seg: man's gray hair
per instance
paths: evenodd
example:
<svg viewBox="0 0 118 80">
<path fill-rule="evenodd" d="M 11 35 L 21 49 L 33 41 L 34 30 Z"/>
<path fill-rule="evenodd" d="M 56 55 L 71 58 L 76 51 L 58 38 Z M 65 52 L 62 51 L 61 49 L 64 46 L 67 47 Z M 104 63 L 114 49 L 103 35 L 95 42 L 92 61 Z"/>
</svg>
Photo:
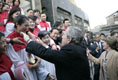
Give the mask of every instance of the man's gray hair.
<svg viewBox="0 0 118 80">
<path fill-rule="evenodd" d="M 69 28 L 68 26 L 67 33 L 67 37 L 68 37 L 72 38 L 72 43 L 76 44 L 80 44 L 82 42 L 83 38 L 83 34 L 80 28 L 78 27 L 74 27 L 70 26 Z"/>
</svg>

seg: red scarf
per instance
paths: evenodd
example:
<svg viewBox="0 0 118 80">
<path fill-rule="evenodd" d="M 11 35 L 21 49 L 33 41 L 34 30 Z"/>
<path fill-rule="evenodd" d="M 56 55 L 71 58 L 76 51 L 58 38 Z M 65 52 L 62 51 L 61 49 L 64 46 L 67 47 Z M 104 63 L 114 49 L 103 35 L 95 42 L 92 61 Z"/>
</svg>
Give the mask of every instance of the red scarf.
<svg viewBox="0 0 118 80">
<path fill-rule="evenodd" d="M 40 29 L 36 27 L 34 29 L 34 36 L 35 34 L 37 38 L 38 36 L 39 31 L 40 33 Z"/>
<path fill-rule="evenodd" d="M 65 31 L 67 30 L 67 26 L 64 27 Z"/>
<path fill-rule="evenodd" d="M 38 37 L 38 33 L 40 32 L 40 29 L 36 27 L 35 27 L 33 31 L 32 32 L 29 28 L 28 31 L 29 31 L 37 37 Z"/>
<path fill-rule="evenodd" d="M 7 38 L 13 39 L 17 37 L 18 37 L 22 38 L 20 40 L 26 44 L 24 45 L 16 44 L 12 44 L 15 51 L 19 51 L 25 48 L 26 48 L 27 43 L 26 42 L 23 37 L 24 36 L 19 35 L 21 34 L 19 33 L 15 31 L 13 32 L 10 34 L 9 34 Z"/>
<path fill-rule="evenodd" d="M 44 21 L 40 21 L 40 25 L 43 29 L 45 26 L 46 32 L 48 30 L 49 24 L 48 23 Z"/>
<path fill-rule="evenodd" d="M 12 79 L 13 80 L 15 80 L 14 76 L 12 70 L 11 72 L 12 63 L 8 56 L 6 54 L 2 54 L 1 56 L 0 54 L 0 75 L 6 72 L 8 72 L 10 75 Z"/>
</svg>

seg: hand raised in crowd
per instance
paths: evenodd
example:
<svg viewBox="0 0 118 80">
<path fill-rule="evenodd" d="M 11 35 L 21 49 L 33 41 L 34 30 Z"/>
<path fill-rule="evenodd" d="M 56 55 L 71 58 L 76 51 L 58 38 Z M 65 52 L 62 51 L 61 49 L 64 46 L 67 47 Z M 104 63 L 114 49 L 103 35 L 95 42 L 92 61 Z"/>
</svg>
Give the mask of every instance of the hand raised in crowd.
<svg viewBox="0 0 118 80">
<path fill-rule="evenodd" d="M 25 33 L 31 38 L 29 39 L 35 40 L 36 39 L 35 35 L 28 31 Z"/>
<path fill-rule="evenodd" d="M 55 80 L 55 76 L 49 73 L 48 76 L 50 78 L 52 79 L 50 80 Z"/>
<path fill-rule="evenodd" d="M 37 39 L 32 39 L 35 41 L 46 48 L 48 48 L 48 46 L 39 38 Z M 31 39 L 30 38 L 26 33 L 21 32 L 21 35 L 23 35 L 25 41 L 27 42 Z"/>
<path fill-rule="evenodd" d="M 101 49 L 100 48 L 99 45 L 96 49 L 97 51 Z"/>
<path fill-rule="evenodd" d="M 40 44 L 43 45 L 45 43 L 39 38 L 38 37 L 35 41 Z"/>
<path fill-rule="evenodd" d="M 46 48 L 48 48 L 48 44 L 47 46 L 39 37 L 38 39 L 34 40 L 41 45 Z"/>
<path fill-rule="evenodd" d="M 33 64 L 27 64 L 27 67 L 30 69 L 39 67 L 40 61 L 41 63 L 41 58 L 37 57 L 35 58 L 36 62 Z"/>
<path fill-rule="evenodd" d="M 34 68 L 38 67 L 41 61 L 41 58 L 37 57 L 36 56 L 36 60 L 37 60 L 35 64 L 32 65 L 32 68 Z"/>
<path fill-rule="evenodd" d="M 21 32 L 20 34 L 23 35 L 24 40 L 27 42 L 31 39 L 30 38 L 26 33 Z"/>
</svg>

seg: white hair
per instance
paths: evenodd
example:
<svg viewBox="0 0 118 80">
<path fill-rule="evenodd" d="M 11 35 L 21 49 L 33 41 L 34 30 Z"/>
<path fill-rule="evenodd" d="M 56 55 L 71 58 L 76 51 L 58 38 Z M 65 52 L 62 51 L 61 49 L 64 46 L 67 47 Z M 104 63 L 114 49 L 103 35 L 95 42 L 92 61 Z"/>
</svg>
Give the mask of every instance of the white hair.
<svg viewBox="0 0 118 80">
<path fill-rule="evenodd" d="M 82 42 L 83 38 L 83 34 L 80 28 L 78 27 L 74 27 L 70 26 L 72 27 L 68 27 L 67 32 L 67 37 L 73 38 L 72 39 L 72 43 L 76 44 L 80 44 Z"/>
</svg>

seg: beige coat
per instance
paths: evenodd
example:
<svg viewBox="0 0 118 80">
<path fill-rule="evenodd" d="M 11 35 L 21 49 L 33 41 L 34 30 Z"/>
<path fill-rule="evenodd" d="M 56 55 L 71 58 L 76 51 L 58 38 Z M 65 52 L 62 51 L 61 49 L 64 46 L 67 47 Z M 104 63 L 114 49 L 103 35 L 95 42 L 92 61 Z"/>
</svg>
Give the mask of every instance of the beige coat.
<svg viewBox="0 0 118 80">
<path fill-rule="evenodd" d="M 110 50 L 107 55 L 106 58 L 107 59 L 106 64 L 106 70 L 107 80 L 118 80 L 118 52 L 117 52 L 114 50 Z M 104 80 L 102 69 L 103 63 L 102 65 L 102 61 L 105 57 L 106 51 L 104 51 L 98 59 L 96 58 L 91 55 L 88 56 L 89 59 L 95 63 L 98 64 L 100 63 L 100 76 L 99 80 Z"/>
</svg>

